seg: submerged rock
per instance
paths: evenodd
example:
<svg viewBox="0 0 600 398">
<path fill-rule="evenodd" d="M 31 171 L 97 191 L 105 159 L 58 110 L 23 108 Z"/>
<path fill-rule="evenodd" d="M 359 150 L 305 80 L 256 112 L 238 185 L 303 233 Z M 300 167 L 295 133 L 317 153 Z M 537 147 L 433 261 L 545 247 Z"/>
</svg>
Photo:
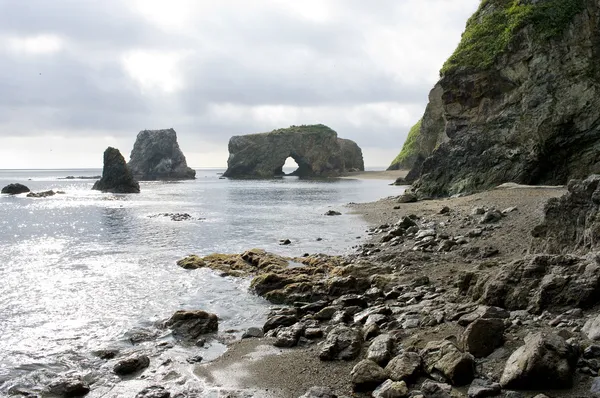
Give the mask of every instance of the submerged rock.
<svg viewBox="0 0 600 398">
<path fill-rule="evenodd" d="M 92 189 L 104 192 L 117 193 L 139 193 L 140 189 L 139 184 L 134 179 L 131 172 L 128 168 L 122 155 L 117 149 L 110 147 L 104 151 L 104 164 L 102 178 L 95 183 Z"/>
<path fill-rule="evenodd" d="M 8 194 L 13 195 L 30 192 L 30 189 L 26 186 L 18 183 L 14 183 L 8 185 L 3 188 L 2 187 L 1 193 L 4 194 Z"/>
<path fill-rule="evenodd" d="M 113 368 L 114 373 L 122 376 L 131 374 L 146 368 L 150 365 L 150 360 L 148 356 L 139 354 L 137 355 L 133 355 L 129 357 L 119 361 Z"/>
<path fill-rule="evenodd" d="M 292 157 L 299 166 L 293 175 L 304 176 L 338 176 L 346 171 L 353 170 L 364 170 L 364 165 L 362 161 L 362 153 L 359 147 L 351 141 L 338 139 L 336 132 L 325 125 L 310 125 L 308 126 L 293 126 L 289 128 L 276 130 L 268 133 L 244 135 L 232 137 L 229 142 L 229 152 L 228 167 L 224 177 L 253 177 L 266 178 L 283 175 L 283 167 L 288 157 Z"/>
<path fill-rule="evenodd" d="M 128 165 L 136 179 L 141 180 L 176 180 L 195 179 L 196 171 L 187 166 L 186 159 L 179 146 L 177 140 L 176 132 L 172 128 L 163 130 L 144 130 L 139 133 L 130 156 L 130 161 Z"/>
<path fill-rule="evenodd" d="M 79 397 L 87 394 L 90 390 L 89 384 L 78 377 L 71 377 L 67 378 L 61 379 L 51 383 L 48 387 L 48 391 L 50 394 L 62 397 Z"/>
<path fill-rule="evenodd" d="M 61 191 L 56 192 L 52 190 L 50 190 L 48 191 L 39 192 L 37 193 L 31 192 L 27 194 L 27 197 L 39 198 L 43 198 L 53 196 L 60 192 Z"/>
</svg>

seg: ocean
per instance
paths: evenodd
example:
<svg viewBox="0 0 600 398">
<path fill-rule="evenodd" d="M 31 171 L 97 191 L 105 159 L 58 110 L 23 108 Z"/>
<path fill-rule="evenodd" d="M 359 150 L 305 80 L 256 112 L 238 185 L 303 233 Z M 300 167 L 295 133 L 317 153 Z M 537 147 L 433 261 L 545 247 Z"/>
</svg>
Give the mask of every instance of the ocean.
<svg viewBox="0 0 600 398">
<path fill-rule="evenodd" d="M 349 251 L 365 237 L 366 224 L 358 215 L 348 214 L 347 203 L 372 201 L 399 193 L 398 187 L 387 185 L 389 181 L 340 179 L 314 180 L 289 177 L 267 180 L 230 180 L 220 178 L 224 169 L 197 169 L 197 180 L 178 182 L 141 182 L 141 194 L 131 195 L 106 194 L 91 190 L 94 180 L 62 178 L 69 176 L 101 175 L 100 169 L 75 170 L 0 170 L 0 187 L 16 182 L 27 185 L 32 191 L 60 190 L 66 193 L 46 198 L 0 195 L 0 395 L 16 394 L 20 391 L 38 391 L 52 381 L 65 375 L 82 375 L 94 384 L 90 397 L 125 396 L 143 385 L 136 379 L 124 384 L 111 376 L 106 364 L 92 354 L 96 350 L 111 347 L 129 351 L 133 336 L 158 333 L 166 348 L 158 354 L 171 358 L 173 370 L 189 376 L 178 382 L 178 388 L 193 388 L 192 366 L 184 361 L 191 351 L 169 343 L 169 335 L 154 326 L 179 309 L 201 309 L 219 314 L 221 331 L 230 330 L 236 336 L 249 326 L 261 326 L 270 307 L 266 301 L 248 292 L 249 280 L 222 277 L 210 270 L 184 270 L 176 265 L 177 260 L 189 254 L 234 253 L 257 247 L 285 255 L 299 256 L 305 253 L 341 254 Z M 210 360 L 222 354 L 227 345 L 216 339 L 194 353 Z M 189 213 L 191 220 L 174 221 L 163 213 Z M 343 212 L 342 216 L 328 217 L 323 214 L 331 209 Z M 292 245 L 280 246 L 279 239 L 291 239 Z"/>
</svg>

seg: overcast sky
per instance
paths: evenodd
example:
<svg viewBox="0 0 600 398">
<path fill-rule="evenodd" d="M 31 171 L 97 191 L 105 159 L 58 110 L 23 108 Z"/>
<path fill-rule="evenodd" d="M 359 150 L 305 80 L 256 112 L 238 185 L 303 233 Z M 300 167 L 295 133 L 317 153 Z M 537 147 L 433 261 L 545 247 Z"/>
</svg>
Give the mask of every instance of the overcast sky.
<svg viewBox="0 0 600 398">
<path fill-rule="evenodd" d="M 56 168 L 101 167 L 103 150 L 109 145 L 119 148 L 127 160 L 137 134 L 142 129 L 174 128 L 189 165 L 196 167 L 226 166 L 228 139 L 233 135 L 263 132 L 290 125 L 323 123 L 337 131 L 340 137 L 354 139 L 363 149 L 366 166 L 387 166 L 400 149 L 410 127 L 422 116 L 429 91 L 437 80 L 440 67 L 456 46 L 468 18 L 479 5 L 479 0 L 151 0 L 0 0 L 0 168 Z"/>
</svg>

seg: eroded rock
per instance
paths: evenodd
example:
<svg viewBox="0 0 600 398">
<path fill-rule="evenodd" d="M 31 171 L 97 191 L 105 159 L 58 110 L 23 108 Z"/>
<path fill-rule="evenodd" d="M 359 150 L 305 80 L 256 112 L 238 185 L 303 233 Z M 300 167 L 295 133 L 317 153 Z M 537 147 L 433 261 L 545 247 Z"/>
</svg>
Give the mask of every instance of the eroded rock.
<svg viewBox="0 0 600 398">
<path fill-rule="evenodd" d="M 137 354 L 121 360 L 113 367 L 114 374 L 115 373 L 122 376 L 131 374 L 146 368 L 150 365 L 150 360 L 148 356 L 140 354 Z"/>
<path fill-rule="evenodd" d="M 423 360 L 424 371 L 434 378 L 441 377 L 449 382 L 453 385 L 461 386 L 470 383 L 474 377 L 474 357 L 470 354 L 461 352 L 452 342 L 445 340 L 441 341 L 430 341 L 420 353 Z"/>
<path fill-rule="evenodd" d="M 187 340 L 195 340 L 202 335 L 205 334 L 217 331 L 218 327 L 218 319 L 217 315 L 200 310 L 179 310 L 172 315 L 170 319 L 166 322 L 166 326 L 172 329 L 174 335 Z"/>
<path fill-rule="evenodd" d="M 351 371 L 351 379 L 354 391 L 367 391 L 374 390 L 376 387 L 387 379 L 387 375 L 383 368 L 374 362 L 368 359 L 366 359 L 359 362 Z"/>
<path fill-rule="evenodd" d="M 325 341 L 323 344 L 319 353 L 319 359 L 327 361 L 339 359 L 340 360 L 351 360 L 356 358 L 360 353 L 363 342 L 362 332 L 356 329 L 344 326 L 338 325 L 329 332 Z"/>
<path fill-rule="evenodd" d="M 30 192 L 30 189 L 26 186 L 18 183 L 14 183 L 6 186 L 2 188 L 1 193 L 4 194 L 8 194 L 13 195 L 25 193 Z"/>
<path fill-rule="evenodd" d="M 102 178 L 95 182 L 92 189 L 104 192 L 117 193 L 139 193 L 140 189 L 139 184 L 135 181 L 131 172 L 127 166 L 123 157 L 117 149 L 110 147 L 104 151 L 104 162 Z"/>
</svg>

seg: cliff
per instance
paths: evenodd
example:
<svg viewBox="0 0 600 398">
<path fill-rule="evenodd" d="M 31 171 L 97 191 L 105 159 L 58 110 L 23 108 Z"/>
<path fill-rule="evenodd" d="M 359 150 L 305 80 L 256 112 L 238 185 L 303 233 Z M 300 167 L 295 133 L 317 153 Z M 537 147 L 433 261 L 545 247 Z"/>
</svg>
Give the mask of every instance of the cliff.
<svg viewBox="0 0 600 398">
<path fill-rule="evenodd" d="M 412 140 L 421 143 L 410 174 L 416 179 L 413 186 L 423 196 L 441 196 L 486 189 L 505 182 L 528 184 L 565 184 L 570 178 L 581 178 L 600 170 L 600 62 L 600 4 L 591 0 L 483 0 L 477 12 L 468 21 L 459 46 L 441 69 L 440 94 L 431 100 L 418 133 Z M 434 126 L 429 130 L 424 130 L 423 125 Z"/>
<path fill-rule="evenodd" d="M 196 172 L 187 166 L 186 159 L 178 144 L 175 130 L 171 128 L 163 130 L 144 130 L 139 133 L 130 156 L 130 161 L 128 165 L 135 177 L 139 180 L 171 180 L 194 179 Z"/>
<path fill-rule="evenodd" d="M 351 140 L 339 139 L 335 131 L 326 126 L 320 125 L 293 126 L 289 128 L 275 130 L 271 132 L 231 137 L 229 144 L 228 170 L 223 175 L 229 177 L 247 177 L 268 178 L 285 174 L 282 169 L 287 158 L 292 157 L 299 166 L 293 175 L 304 176 L 338 176 L 347 171 L 354 170 L 364 171 L 364 166 L 361 149 Z"/>
</svg>

